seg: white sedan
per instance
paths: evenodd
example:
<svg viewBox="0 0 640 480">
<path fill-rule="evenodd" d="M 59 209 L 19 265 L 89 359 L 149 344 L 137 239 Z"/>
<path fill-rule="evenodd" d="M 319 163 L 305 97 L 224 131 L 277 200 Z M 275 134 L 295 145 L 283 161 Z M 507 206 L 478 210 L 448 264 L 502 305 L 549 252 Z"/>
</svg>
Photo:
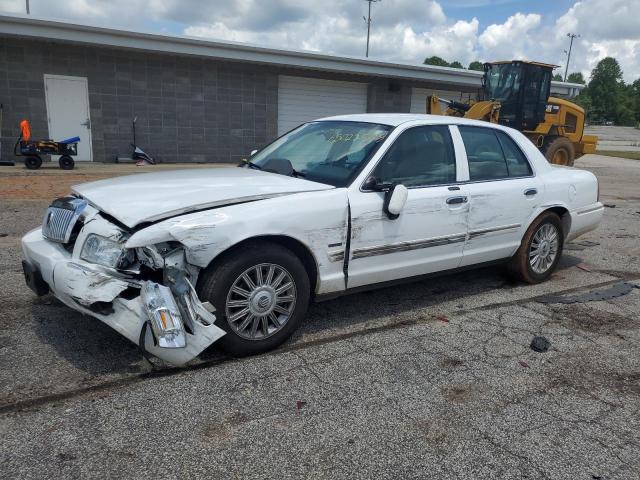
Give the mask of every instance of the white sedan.
<svg viewBox="0 0 640 480">
<path fill-rule="evenodd" d="M 502 262 L 521 280 L 532 284 L 546 280 L 557 266 L 565 242 L 597 227 L 603 215 L 596 176 L 583 170 L 550 165 L 530 141 L 517 131 L 488 123 L 445 117 L 403 114 L 364 114 L 328 118 L 301 125 L 253 155 L 239 167 L 166 171 L 98 181 L 73 187 L 72 195 L 55 200 L 45 214 L 43 225 L 23 237 L 25 279 L 39 296 L 51 292 L 69 307 L 105 322 L 147 352 L 175 365 L 184 365 L 215 341 L 233 355 L 255 354 L 279 346 L 303 322 L 309 302 L 402 279 Z"/>
</svg>

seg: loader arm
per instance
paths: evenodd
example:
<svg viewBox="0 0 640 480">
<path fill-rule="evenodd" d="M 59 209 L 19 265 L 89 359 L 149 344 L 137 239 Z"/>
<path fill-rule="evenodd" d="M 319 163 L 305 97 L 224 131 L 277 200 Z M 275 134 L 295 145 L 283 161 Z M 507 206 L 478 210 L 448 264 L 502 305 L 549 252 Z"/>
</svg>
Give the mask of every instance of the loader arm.
<svg viewBox="0 0 640 480">
<path fill-rule="evenodd" d="M 500 107 L 500 103 L 496 101 L 480 101 L 467 104 L 443 99 L 435 95 L 432 95 L 427 98 L 426 105 L 426 110 L 428 114 L 451 116 L 462 117 L 471 119 L 482 120 L 498 124 Z M 443 109 L 444 104 L 447 108 Z"/>
</svg>

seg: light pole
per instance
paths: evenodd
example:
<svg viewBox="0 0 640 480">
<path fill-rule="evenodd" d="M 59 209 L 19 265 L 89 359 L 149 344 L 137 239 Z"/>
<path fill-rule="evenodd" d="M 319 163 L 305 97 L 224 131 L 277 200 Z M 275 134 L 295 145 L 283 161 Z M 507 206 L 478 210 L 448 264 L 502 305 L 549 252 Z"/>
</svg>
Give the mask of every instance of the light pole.
<svg viewBox="0 0 640 480">
<path fill-rule="evenodd" d="M 30 13 L 30 9 L 29 0 L 26 0 L 26 14 L 29 15 Z"/>
<path fill-rule="evenodd" d="M 367 24 L 367 32 L 366 51 L 366 57 L 368 57 L 369 49 L 370 32 L 371 18 L 371 4 L 375 2 L 382 1 L 380 0 L 364 0 L 368 2 L 368 16 L 367 18 L 363 17 L 365 21 Z"/>
<path fill-rule="evenodd" d="M 567 59 L 565 71 L 564 82 L 568 81 L 567 80 L 568 70 L 570 59 L 572 47 L 573 42 L 574 38 L 580 38 L 579 34 L 568 33 L 567 35 L 570 39 L 570 46 L 567 55 Z"/>
</svg>

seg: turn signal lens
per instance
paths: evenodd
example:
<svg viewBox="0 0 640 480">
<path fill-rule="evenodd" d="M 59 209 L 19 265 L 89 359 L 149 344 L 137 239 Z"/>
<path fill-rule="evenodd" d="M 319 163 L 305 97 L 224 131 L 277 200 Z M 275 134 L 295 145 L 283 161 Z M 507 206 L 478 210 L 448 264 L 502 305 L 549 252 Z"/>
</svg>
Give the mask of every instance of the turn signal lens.
<svg viewBox="0 0 640 480">
<path fill-rule="evenodd" d="M 181 348 L 186 346 L 186 336 L 181 316 L 173 295 L 168 287 L 152 282 L 145 282 L 142 291 L 142 300 L 151 324 L 154 335 L 157 340 L 160 347 L 169 348 Z"/>
</svg>

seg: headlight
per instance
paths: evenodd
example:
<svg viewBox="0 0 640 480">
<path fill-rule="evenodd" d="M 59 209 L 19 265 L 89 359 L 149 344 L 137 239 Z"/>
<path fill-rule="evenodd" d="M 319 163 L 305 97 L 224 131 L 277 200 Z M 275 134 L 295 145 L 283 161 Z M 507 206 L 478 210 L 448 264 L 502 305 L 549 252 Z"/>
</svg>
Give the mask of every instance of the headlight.
<svg viewBox="0 0 640 480">
<path fill-rule="evenodd" d="M 94 263 L 113 268 L 122 268 L 127 263 L 128 257 L 133 254 L 127 250 L 122 243 L 119 243 L 95 234 L 89 234 L 85 241 L 81 251 L 80 258 L 88 262 Z"/>
</svg>

